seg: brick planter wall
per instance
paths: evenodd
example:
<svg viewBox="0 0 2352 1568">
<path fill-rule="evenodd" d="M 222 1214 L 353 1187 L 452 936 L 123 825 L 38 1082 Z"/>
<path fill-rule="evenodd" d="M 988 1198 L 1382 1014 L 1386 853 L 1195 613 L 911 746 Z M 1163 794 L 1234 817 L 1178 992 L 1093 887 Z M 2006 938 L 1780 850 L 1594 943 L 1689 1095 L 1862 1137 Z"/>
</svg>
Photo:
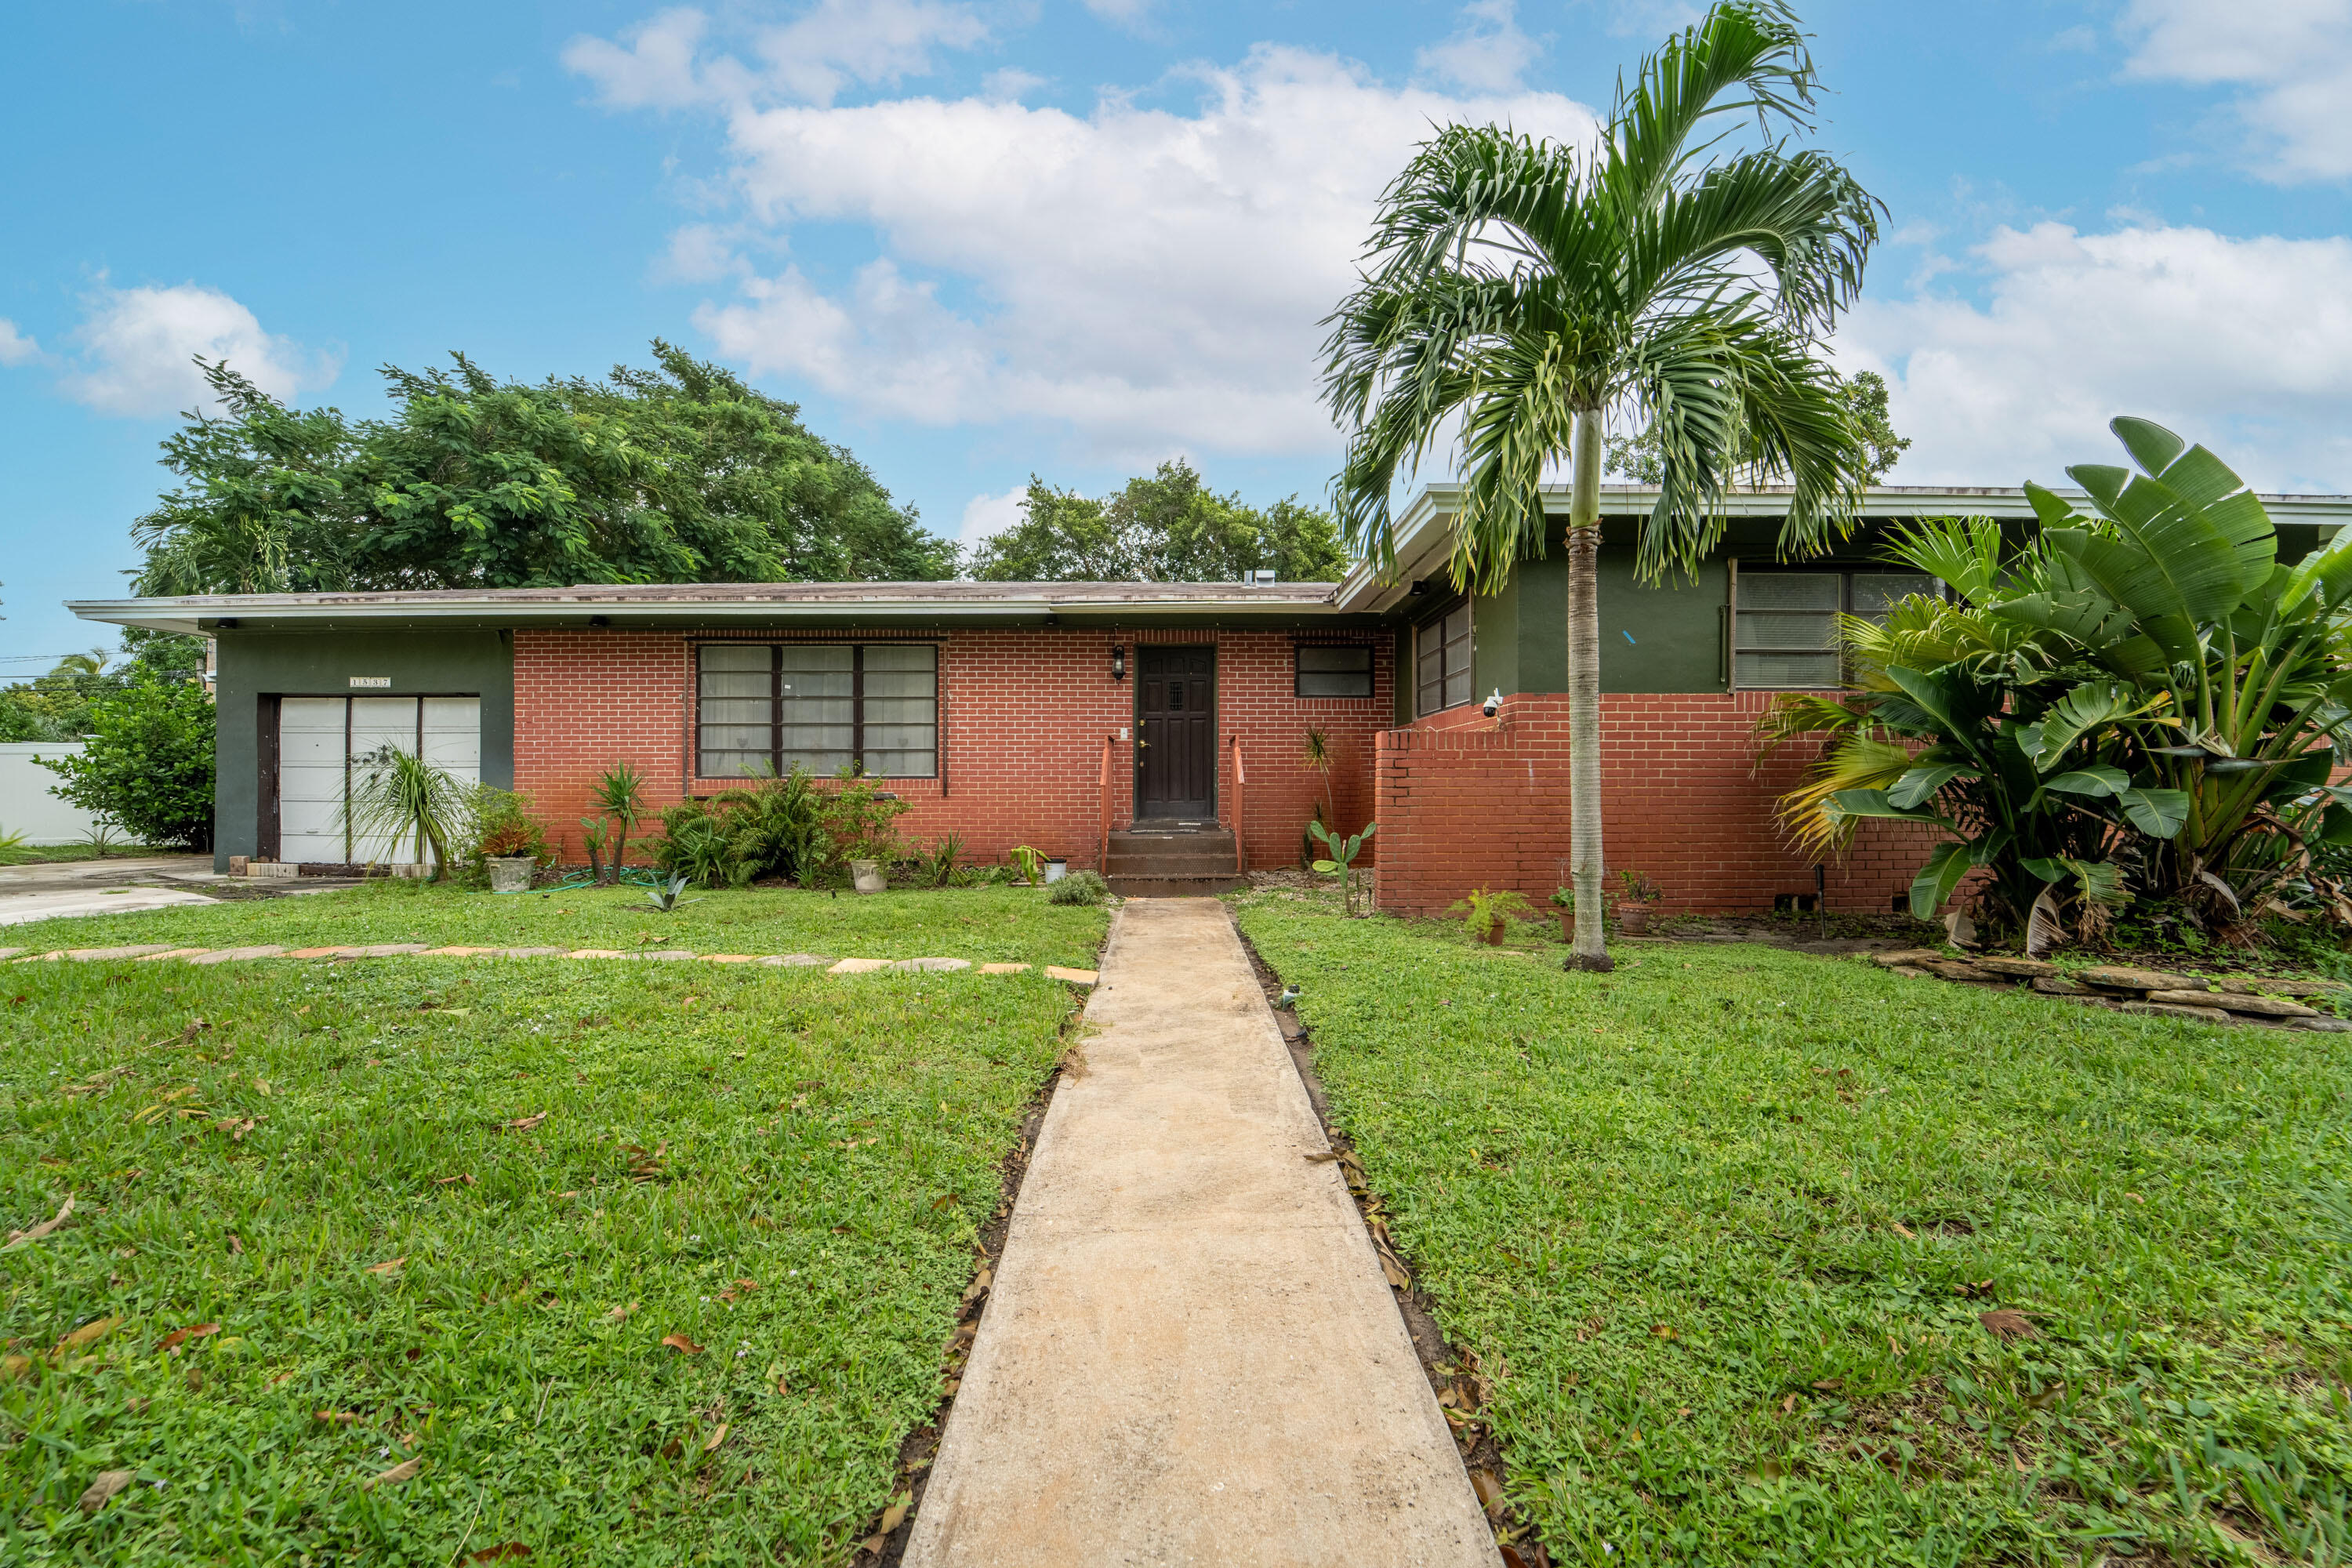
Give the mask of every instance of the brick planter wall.
<svg viewBox="0 0 2352 1568">
<path fill-rule="evenodd" d="M 991 862 L 1024 842 L 1084 868 L 1097 863 L 1103 739 L 1134 724 L 1134 647 L 1144 642 L 1217 646 L 1220 816 L 1230 827 L 1234 799 L 1233 740 L 1239 740 L 1247 773 L 1243 843 L 1254 867 L 1296 863 L 1298 839 L 1321 783 L 1300 761 L 1307 725 L 1327 731 L 1338 760 L 1331 777 L 1341 823 L 1355 828 L 1370 816 L 1372 746 L 1394 711 L 1391 638 L 1374 638 L 1374 695 L 1369 700 L 1297 699 L 1293 693 L 1293 639 L 1287 632 L 1045 629 L 940 633 L 941 778 L 889 780 L 885 786 L 912 805 L 898 825 L 910 843 L 929 843 L 950 829 L 965 834 L 970 856 Z M 695 645 L 702 640 L 859 641 L 859 634 L 842 631 L 775 637 L 761 633 L 521 629 L 515 632 L 515 773 L 569 863 L 584 861 L 579 825 L 600 772 L 625 760 L 646 776 L 645 800 L 655 812 L 692 794 L 716 794 L 731 781 L 692 778 Z M 1111 795 L 1115 827 L 1132 820 L 1132 741 L 1114 743 Z M 1108 672 L 1112 647 L 1129 647 L 1129 679 L 1115 683 Z"/>
<path fill-rule="evenodd" d="M 1812 861 L 1788 844 L 1773 817 L 1773 800 L 1797 783 L 1811 754 L 1804 745 L 1790 746 L 1759 773 L 1753 725 L 1772 693 L 1680 695 L 1606 694 L 1601 698 L 1604 849 L 1608 868 L 1644 871 L 1664 891 L 1660 913 L 1770 910 L 1777 895 L 1812 891 Z M 1544 909 L 1569 855 L 1567 700 L 1564 695 L 1533 694 L 1507 698 L 1495 721 L 1468 706 L 1378 737 L 1374 802 L 1381 848 L 1379 906 L 1402 914 L 1437 914 L 1475 886 L 1517 889 Z M 1908 886 L 1933 839 L 1924 831 L 1892 823 L 1866 823 L 1844 856 L 1828 862 L 1827 893 L 1830 909 L 1884 912 Z"/>
</svg>

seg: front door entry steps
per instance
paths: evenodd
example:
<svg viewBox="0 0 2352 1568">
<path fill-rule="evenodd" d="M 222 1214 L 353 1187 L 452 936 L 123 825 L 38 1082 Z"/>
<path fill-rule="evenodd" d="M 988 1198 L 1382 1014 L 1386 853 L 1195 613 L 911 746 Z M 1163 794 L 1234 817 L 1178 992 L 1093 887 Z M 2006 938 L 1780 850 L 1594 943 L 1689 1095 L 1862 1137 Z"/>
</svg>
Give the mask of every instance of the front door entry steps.
<svg viewBox="0 0 2352 1568">
<path fill-rule="evenodd" d="M 1233 831 L 1211 824 L 1143 823 L 1111 834 L 1104 873 L 1111 893 L 1123 897 L 1167 897 L 1213 896 L 1245 886 L 1237 866 L 1237 846 Z"/>
</svg>

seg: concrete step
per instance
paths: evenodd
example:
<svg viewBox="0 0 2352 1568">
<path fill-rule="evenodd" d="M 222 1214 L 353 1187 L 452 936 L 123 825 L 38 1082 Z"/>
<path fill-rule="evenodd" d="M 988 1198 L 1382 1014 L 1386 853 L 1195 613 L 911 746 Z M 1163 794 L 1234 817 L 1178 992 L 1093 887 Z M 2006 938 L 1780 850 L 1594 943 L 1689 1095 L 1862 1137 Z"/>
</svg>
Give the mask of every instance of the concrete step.
<svg viewBox="0 0 2352 1568">
<path fill-rule="evenodd" d="M 1235 864 L 1235 848 L 1229 845 L 1213 851 L 1202 853 L 1148 852 L 1112 850 L 1105 868 L 1107 874 L 1155 871 L 1169 874 L 1210 874 L 1221 868 L 1231 869 Z"/>
<path fill-rule="evenodd" d="M 1185 897 L 1213 896 L 1241 889 L 1245 884 L 1228 868 L 1222 875 L 1185 876 L 1139 875 L 1109 875 L 1106 879 L 1110 892 L 1122 897 Z"/>
</svg>

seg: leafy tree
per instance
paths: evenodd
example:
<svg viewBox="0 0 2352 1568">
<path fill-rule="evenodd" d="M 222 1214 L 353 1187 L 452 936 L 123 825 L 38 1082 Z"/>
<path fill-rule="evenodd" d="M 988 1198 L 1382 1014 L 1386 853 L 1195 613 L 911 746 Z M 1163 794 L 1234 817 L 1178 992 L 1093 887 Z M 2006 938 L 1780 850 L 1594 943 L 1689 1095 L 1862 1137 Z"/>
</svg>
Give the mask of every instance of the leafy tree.
<svg viewBox="0 0 2352 1568">
<path fill-rule="evenodd" d="M 353 423 L 334 409 L 289 410 L 223 363 L 202 364 L 226 412 L 195 412 L 165 445 L 164 465 L 187 481 L 133 527 L 148 555 L 142 593 L 540 586 L 583 583 L 939 578 L 954 570 L 954 545 L 923 531 L 851 455 L 806 431 L 793 405 L 763 396 L 730 374 L 656 341 L 655 369 L 616 368 L 608 378 L 501 383 L 460 353 L 450 370 L 383 369 L 395 405 L 388 419 Z"/>
<path fill-rule="evenodd" d="M 95 702 L 143 679 L 197 681 L 202 676 L 205 642 L 200 637 L 131 628 L 123 633 L 123 650 L 131 658 L 118 664 L 115 654 L 103 648 L 65 656 L 46 676 L 0 688 L 0 742 L 76 740 L 89 731 Z"/>
<path fill-rule="evenodd" d="M 1780 541 L 1792 552 L 1816 548 L 1849 526 L 1870 461 L 1816 348 L 1859 286 L 1882 209 L 1844 168 L 1820 153 L 1790 148 L 1786 134 L 1808 128 L 1817 84 L 1811 55 L 1790 11 L 1776 0 L 1718 4 L 1644 62 L 1631 90 L 1622 86 L 1597 144 L 1583 152 L 1491 127 L 1450 127 L 1424 145 L 1382 196 L 1360 286 L 1331 316 L 1324 394 L 1351 438 L 1335 491 L 1348 542 L 1384 562 L 1394 559 L 1389 500 L 1401 474 L 1456 431 L 1467 476 L 1452 524 L 1454 576 L 1462 586 L 1490 593 L 1550 542 L 1541 487 L 1547 469 L 1567 460 L 1573 477 L 1568 531 L 1571 851 L 1577 919 L 1571 966 L 1604 969 L 1596 563 L 1604 414 L 1628 407 L 1657 436 L 1662 493 L 1640 533 L 1638 568 L 1650 580 L 1706 555 L 1725 526 L 1719 500 L 1736 477 L 1785 477 L 1794 487 Z M 1753 114 L 1764 144 L 1736 154 L 1707 131 L 1722 114 Z"/>
<path fill-rule="evenodd" d="M 1850 378 L 1832 375 L 1834 393 L 1868 453 L 1867 484 L 1881 483 L 1913 441 L 1896 435 L 1889 418 L 1887 386 L 1878 373 L 1864 371 Z M 1611 436 L 1604 441 L 1604 469 L 1636 484 L 1660 485 L 1664 476 L 1661 437 L 1654 426 L 1629 436 Z"/>
<path fill-rule="evenodd" d="M 88 738 L 81 755 L 37 759 L 64 780 L 51 791 L 143 843 L 184 845 L 199 851 L 212 847 L 215 778 L 215 710 L 200 683 L 145 679 L 100 700 L 93 708 Z"/>
<path fill-rule="evenodd" d="M 1262 510 L 1244 504 L 1237 493 L 1221 496 L 1206 488 L 1197 471 L 1181 459 L 1161 464 L 1153 476 L 1134 478 L 1114 495 L 1097 500 L 1046 485 L 1034 476 L 1024 501 L 1022 522 L 981 543 L 972 563 L 972 574 L 982 581 L 1126 581 L 1231 582 L 1254 570 L 1272 569 L 1284 581 L 1333 581 L 1350 563 L 1330 514 L 1287 498 Z"/>
</svg>

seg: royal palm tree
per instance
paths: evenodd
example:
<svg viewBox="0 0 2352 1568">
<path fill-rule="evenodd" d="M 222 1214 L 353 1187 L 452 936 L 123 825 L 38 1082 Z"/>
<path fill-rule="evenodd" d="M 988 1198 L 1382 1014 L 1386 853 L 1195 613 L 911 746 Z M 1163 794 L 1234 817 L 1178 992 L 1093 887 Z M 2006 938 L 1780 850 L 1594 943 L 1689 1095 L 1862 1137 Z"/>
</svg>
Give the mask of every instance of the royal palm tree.
<svg viewBox="0 0 2352 1568">
<path fill-rule="evenodd" d="M 1794 16 L 1776 0 L 1719 4 L 1644 61 L 1593 145 L 1580 150 L 1491 127 L 1450 127 L 1424 145 L 1382 196 L 1359 289 L 1329 317 L 1324 396 L 1350 437 L 1335 494 L 1346 534 L 1356 552 L 1391 563 L 1391 491 L 1434 444 L 1456 438 L 1466 477 L 1452 523 L 1451 572 L 1465 590 L 1491 594 L 1549 542 L 1540 481 L 1565 460 L 1573 478 L 1568 526 L 1571 849 L 1577 931 L 1570 967 L 1604 969 L 1596 558 L 1604 416 L 1644 423 L 1659 438 L 1661 493 L 1640 534 L 1639 568 L 1646 581 L 1696 566 L 1721 537 L 1723 492 L 1736 483 L 1792 485 L 1781 547 L 1801 553 L 1844 531 L 1858 502 L 1869 459 L 1816 348 L 1859 288 L 1882 208 L 1843 166 L 1786 140 L 1810 128 L 1816 74 Z M 1738 152 L 1709 132 L 1727 116 L 1753 116 L 1758 145 Z"/>
</svg>

